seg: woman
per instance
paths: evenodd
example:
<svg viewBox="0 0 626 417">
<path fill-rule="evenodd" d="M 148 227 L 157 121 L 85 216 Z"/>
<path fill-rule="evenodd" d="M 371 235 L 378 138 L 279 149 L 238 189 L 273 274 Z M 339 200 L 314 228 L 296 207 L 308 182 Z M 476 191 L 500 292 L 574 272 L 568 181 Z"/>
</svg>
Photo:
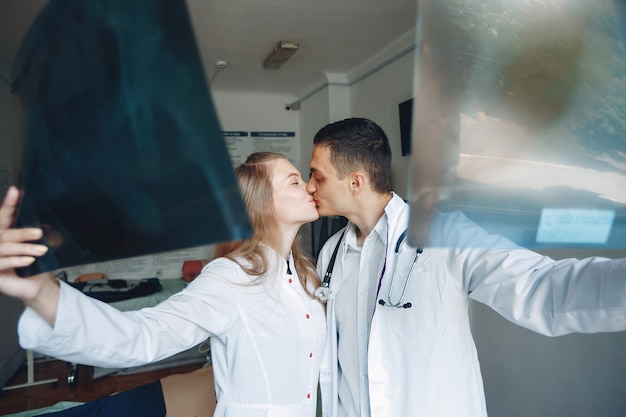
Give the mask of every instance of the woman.
<svg viewBox="0 0 626 417">
<path fill-rule="evenodd" d="M 123 312 L 92 299 L 45 274 L 24 279 L 18 278 L 12 268 L 28 265 L 46 251 L 45 247 L 25 242 L 40 239 L 42 231 L 38 229 L 10 229 L 17 201 L 17 189 L 11 188 L 0 211 L 0 291 L 23 300 L 28 307 L 20 319 L 18 329 L 22 346 L 69 361 L 99 366 L 126 367 L 156 361 L 192 347 L 210 337 L 217 403 L 215 415 L 244 416 L 269 415 L 292 416 L 315 416 L 320 358 L 325 339 L 325 321 L 323 307 L 312 295 L 319 282 L 312 262 L 299 251 L 296 239 L 299 227 L 318 218 L 315 202 L 306 191 L 306 185 L 297 169 L 281 154 L 265 152 L 253 154 L 235 170 L 254 231 L 250 239 L 220 245 L 217 251 L 219 257 L 207 265 L 202 272 L 185 290 L 156 306 L 138 311 Z"/>
</svg>

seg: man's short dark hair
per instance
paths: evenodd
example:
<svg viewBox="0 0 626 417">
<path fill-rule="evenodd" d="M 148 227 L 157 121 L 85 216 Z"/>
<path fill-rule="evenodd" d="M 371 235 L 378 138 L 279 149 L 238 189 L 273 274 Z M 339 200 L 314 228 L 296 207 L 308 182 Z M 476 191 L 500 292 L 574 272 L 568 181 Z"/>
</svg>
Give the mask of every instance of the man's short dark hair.
<svg viewBox="0 0 626 417">
<path fill-rule="evenodd" d="M 371 120 L 364 118 L 350 118 L 329 124 L 318 131 L 314 138 L 314 145 L 318 145 L 328 147 L 331 157 L 331 163 L 337 171 L 339 179 L 356 171 L 364 171 L 369 177 L 375 192 L 384 193 L 390 192 L 391 156 L 391 150 L 388 139 L 383 129 Z"/>
</svg>

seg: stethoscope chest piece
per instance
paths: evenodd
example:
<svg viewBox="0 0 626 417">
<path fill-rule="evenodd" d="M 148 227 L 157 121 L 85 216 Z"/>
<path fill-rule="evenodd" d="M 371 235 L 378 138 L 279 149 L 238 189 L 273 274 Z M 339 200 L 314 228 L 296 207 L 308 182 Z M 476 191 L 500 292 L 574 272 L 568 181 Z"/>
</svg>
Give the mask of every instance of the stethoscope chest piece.
<svg viewBox="0 0 626 417">
<path fill-rule="evenodd" d="M 391 298 L 394 287 L 401 243 L 404 239 L 407 233 L 406 229 L 400 236 L 396 244 L 394 252 L 394 268 L 390 279 L 387 297 L 387 301 L 380 299 L 379 304 L 383 306 L 408 309 L 412 307 L 412 302 L 404 302 L 405 297 L 410 280 L 415 266 L 424 249 L 420 248 L 416 248 L 414 257 L 409 271 L 406 275 L 400 298 L 395 302 L 391 301 Z M 381 280 L 383 278 L 381 274 Z"/>
<path fill-rule="evenodd" d="M 316 288 L 314 294 L 317 299 L 323 302 L 327 302 L 329 298 L 330 292 L 330 288 L 329 290 L 328 286 L 323 285 Z"/>
</svg>

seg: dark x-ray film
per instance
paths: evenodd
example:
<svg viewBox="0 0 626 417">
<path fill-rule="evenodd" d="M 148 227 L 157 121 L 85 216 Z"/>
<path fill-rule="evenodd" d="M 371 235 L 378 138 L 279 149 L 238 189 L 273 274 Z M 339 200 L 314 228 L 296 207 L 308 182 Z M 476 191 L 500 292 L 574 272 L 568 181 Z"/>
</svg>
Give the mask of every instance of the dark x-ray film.
<svg viewBox="0 0 626 417">
<path fill-rule="evenodd" d="M 243 239 L 251 234 L 250 225 L 208 89 L 185 2 L 174 0 L 52 0 L 45 7 L 26 34 L 14 63 L 13 100 L 20 112 L 16 146 L 22 153 L 16 162 L 22 196 L 16 225 L 42 227 L 45 233 L 43 241 L 51 250 L 32 265 L 19 271 L 22 276 L 66 267 L 195 247 L 221 241 Z"/>
<path fill-rule="evenodd" d="M 410 196 L 411 212 L 409 242 L 417 246 L 447 241 L 444 236 L 432 236 L 431 222 L 436 211 L 461 211 L 489 231 L 506 236 L 520 245 L 532 248 L 626 248 L 626 98 L 625 9 L 622 2 L 607 0 L 589 2 L 554 0 L 531 2 L 495 0 L 419 0 L 417 40 L 418 48 L 414 102 Z"/>
</svg>

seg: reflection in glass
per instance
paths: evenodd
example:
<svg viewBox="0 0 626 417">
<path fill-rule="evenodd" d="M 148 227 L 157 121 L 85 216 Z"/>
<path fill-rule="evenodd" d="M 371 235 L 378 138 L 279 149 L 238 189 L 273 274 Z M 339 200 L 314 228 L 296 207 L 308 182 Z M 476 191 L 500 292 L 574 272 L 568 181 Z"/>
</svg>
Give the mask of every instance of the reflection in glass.
<svg viewBox="0 0 626 417">
<path fill-rule="evenodd" d="M 558 0 L 528 1 L 427 0 L 420 3 L 420 21 L 418 25 L 419 54 L 413 123 L 411 242 L 426 242 L 428 222 L 435 209 L 460 210 L 490 231 L 502 234 L 527 247 L 555 246 L 624 248 L 626 244 L 626 64 L 624 37 L 623 5 L 609 0 L 586 2 Z M 448 28 L 449 39 L 442 39 L 441 28 Z"/>
</svg>

